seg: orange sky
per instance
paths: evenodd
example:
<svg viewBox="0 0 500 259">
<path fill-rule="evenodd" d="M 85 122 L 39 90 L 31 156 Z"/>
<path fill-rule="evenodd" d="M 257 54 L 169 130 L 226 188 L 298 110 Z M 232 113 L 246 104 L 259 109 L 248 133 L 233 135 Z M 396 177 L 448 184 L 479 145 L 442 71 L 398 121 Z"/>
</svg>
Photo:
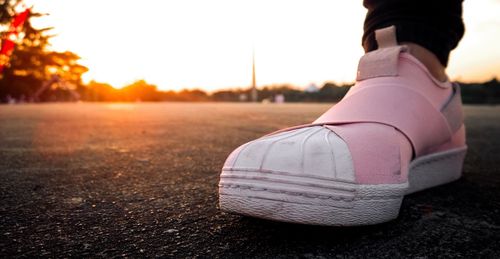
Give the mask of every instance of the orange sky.
<svg viewBox="0 0 500 259">
<path fill-rule="evenodd" d="M 360 1 L 322 0 L 167 0 L 144 0 L 140 1 L 122 0 L 32 0 L 36 10 L 51 14 L 38 20 L 38 26 L 52 26 L 57 35 L 52 41 L 53 49 L 73 51 L 82 57 L 82 63 L 90 69 L 83 79 L 87 81 L 94 79 L 119 87 L 138 79 L 145 79 L 163 89 L 198 88 L 210 90 L 232 87 L 244 87 L 250 85 L 252 49 L 256 50 L 257 82 L 259 86 L 270 84 L 289 83 L 302 87 L 312 83 L 320 85 L 326 81 L 353 82 L 358 59 L 363 53 L 360 42 L 365 11 Z M 464 81 L 486 80 L 500 76 L 500 1 L 490 0 L 472 0 L 464 2 L 464 16 L 467 32 L 458 49 L 452 53 L 449 69 L 452 78 Z"/>
</svg>

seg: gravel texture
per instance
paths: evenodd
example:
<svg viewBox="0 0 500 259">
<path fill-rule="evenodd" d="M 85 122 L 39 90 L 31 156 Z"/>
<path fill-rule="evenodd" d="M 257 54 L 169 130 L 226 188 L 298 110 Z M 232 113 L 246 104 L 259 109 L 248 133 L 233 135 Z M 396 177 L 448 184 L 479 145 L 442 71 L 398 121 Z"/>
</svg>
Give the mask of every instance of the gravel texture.
<svg viewBox="0 0 500 259">
<path fill-rule="evenodd" d="M 314 227 L 273 222 L 223 213 L 217 209 L 217 186 L 220 169 L 227 155 L 240 144 L 283 127 L 309 122 L 330 107 L 325 104 L 287 104 L 283 105 L 190 103 L 128 104 L 55 104 L 0 106 L 0 257 L 185 257 L 320 258 L 340 257 L 383 258 L 406 257 L 434 258 L 439 257 L 475 257 L 500 258 L 500 106 L 466 106 L 469 150 L 462 179 L 450 184 L 408 196 L 404 200 L 399 218 L 391 222 L 375 226 L 348 228 Z"/>
</svg>

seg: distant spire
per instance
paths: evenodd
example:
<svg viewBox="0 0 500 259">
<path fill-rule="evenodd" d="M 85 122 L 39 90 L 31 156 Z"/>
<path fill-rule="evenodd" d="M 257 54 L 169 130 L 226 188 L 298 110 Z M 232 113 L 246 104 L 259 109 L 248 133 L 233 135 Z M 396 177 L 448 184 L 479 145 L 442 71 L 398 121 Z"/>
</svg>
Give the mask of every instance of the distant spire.
<svg viewBox="0 0 500 259">
<path fill-rule="evenodd" d="M 256 78 L 255 61 L 255 49 L 253 49 L 252 58 L 252 80 L 251 97 L 251 101 L 253 102 L 257 102 L 258 100 L 258 94 L 256 86 Z"/>
</svg>

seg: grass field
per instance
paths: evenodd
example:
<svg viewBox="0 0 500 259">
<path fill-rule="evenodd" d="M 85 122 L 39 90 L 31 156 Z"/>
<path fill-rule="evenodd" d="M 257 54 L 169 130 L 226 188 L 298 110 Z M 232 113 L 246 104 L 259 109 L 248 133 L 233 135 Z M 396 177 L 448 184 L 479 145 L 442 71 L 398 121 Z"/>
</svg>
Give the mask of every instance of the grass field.
<svg viewBox="0 0 500 259">
<path fill-rule="evenodd" d="M 174 257 L 288 257 L 319 258 L 340 256 L 353 257 L 500 257 L 500 106 L 466 106 L 469 151 L 464 168 L 464 177 L 457 182 L 405 197 L 399 219 L 379 226 L 347 228 L 312 227 L 271 222 L 222 213 L 217 208 L 217 186 L 219 170 L 230 151 L 245 142 L 280 128 L 310 122 L 330 107 L 326 104 L 291 104 L 277 105 L 220 103 L 96 104 L 74 104 L 0 105 L 0 257 L 79 257 L 83 256 Z"/>
</svg>

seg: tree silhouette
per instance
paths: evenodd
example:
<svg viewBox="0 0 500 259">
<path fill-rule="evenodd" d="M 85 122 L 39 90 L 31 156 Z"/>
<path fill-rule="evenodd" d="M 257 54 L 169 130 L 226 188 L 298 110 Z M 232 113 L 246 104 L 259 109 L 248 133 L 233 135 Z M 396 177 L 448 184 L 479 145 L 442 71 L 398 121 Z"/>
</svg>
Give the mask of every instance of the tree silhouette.
<svg viewBox="0 0 500 259">
<path fill-rule="evenodd" d="M 70 52 L 56 52 L 49 49 L 50 44 L 49 41 L 52 36 L 49 33 L 52 28 L 43 28 L 39 29 L 32 26 L 31 19 L 43 17 L 46 14 L 35 13 L 31 12 L 25 24 L 21 33 L 22 39 L 18 41 L 14 50 L 0 78 L 0 100 L 4 100 L 8 96 L 18 99 L 29 99 L 33 98 L 34 93 L 47 81 L 51 79 L 53 75 L 57 75 L 65 84 L 66 90 L 74 90 L 78 91 L 82 89 L 81 75 L 89 69 L 77 63 L 80 57 L 74 53 Z M 23 3 L 19 0 L 5 0 L 0 6 L 0 35 L 4 38 L 10 22 L 15 13 L 16 7 Z M 51 93 L 46 93 L 42 96 L 42 100 L 47 100 Z M 48 88 L 49 92 L 55 90 Z M 58 96 L 61 97 L 60 90 Z"/>
</svg>

